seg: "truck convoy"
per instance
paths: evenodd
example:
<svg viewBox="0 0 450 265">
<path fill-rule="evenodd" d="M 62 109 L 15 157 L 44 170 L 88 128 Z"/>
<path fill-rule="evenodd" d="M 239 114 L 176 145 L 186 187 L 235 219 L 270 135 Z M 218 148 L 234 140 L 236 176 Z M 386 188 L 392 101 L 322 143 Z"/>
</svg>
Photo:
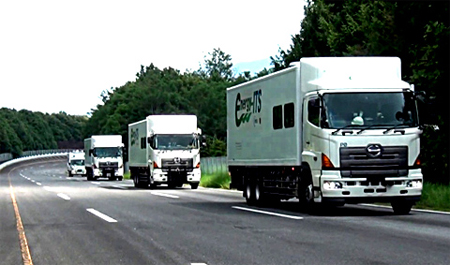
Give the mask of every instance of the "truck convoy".
<svg viewBox="0 0 450 265">
<path fill-rule="evenodd" d="M 69 152 L 67 156 L 67 169 L 69 177 L 71 177 L 75 175 L 80 175 L 84 176 L 86 174 L 85 163 L 85 155 L 83 151 L 75 151 L 73 152 Z"/>
<path fill-rule="evenodd" d="M 230 187 L 243 191 L 243 195 L 249 205 L 258 205 L 268 201 L 296 198 L 308 209 L 316 203 L 338 205 L 348 203 L 389 202 L 396 214 L 407 214 L 421 197 L 423 177 L 420 166 L 420 144 L 419 136 L 422 130 L 419 125 L 414 86 L 401 80 L 401 60 L 396 57 L 318 57 L 314 58 L 303 58 L 298 62 L 292 63 L 288 68 L 227 89 L 227 159 L 231 180 Z"/>
<path fill-rule="evenodd" d="M 128 147 L 130 178 L 133 179 L 135 187 L 147 187 L 154 188 L 161 184 L 167 184 L 171 188 L 180 187 L 184 184 L 190 184 L 192 189 L 197 189 L 201 178 L 200 161 L 200 146 L 202 142 L 201 131 L 197 126 L 197 117 L 194 115 L 150 115 L 143 120 L 128 125 Z"/>
<path fill-rule="evenodd" d="M 124 172 L 124 166 L 122 154 L 123 150 L 122 135 L 94 135 L 84 140 L 85 166 L 86 170 L 87 180 L 93 180 L 101 177 L 113 180 L 117 179 L 122 181 Z"/>
</svg>

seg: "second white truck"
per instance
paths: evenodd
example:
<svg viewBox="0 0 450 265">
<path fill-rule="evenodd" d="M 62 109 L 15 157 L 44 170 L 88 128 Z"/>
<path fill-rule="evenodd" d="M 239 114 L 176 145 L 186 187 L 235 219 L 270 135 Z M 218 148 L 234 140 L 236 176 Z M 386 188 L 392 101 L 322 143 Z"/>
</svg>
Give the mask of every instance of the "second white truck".
<svg viewBox="0 0 450 265">
<path fill-rule="evenodd" d="M 85 164 L 87 179 L 92 180 L 102 177 L 103 178 L 108 178 L 111 180 L 123 180 L 124 169 L 123 156 L 122 156 L 124 144 L 122 142 L 122 135 L 94 135 L 84 140 Z"/>
<path fill-rule="evenodd" d="M 202 143 L 201 131 L 197 126 L 197 117 L 194 115 L 150 115 L 146 119 L 128 125 L 128 147 L 130 178 L 132 178 L 136 187 L 149 187 L 154 188 L 161 184 L 167 184 L 171 188 L 180 187 L 184 184 L 190 184 L 192 189 L 197 189 L 199 185 L 201 177 L 200 162 L 200 147 Z"/>
</svg>

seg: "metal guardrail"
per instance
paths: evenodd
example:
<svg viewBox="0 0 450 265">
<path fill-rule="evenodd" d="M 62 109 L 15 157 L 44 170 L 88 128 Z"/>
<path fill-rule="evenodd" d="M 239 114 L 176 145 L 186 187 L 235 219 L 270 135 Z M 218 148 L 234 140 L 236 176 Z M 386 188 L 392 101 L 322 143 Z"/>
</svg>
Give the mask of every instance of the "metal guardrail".
<svg viewBox="0 0 450 265">
<path fill-rule="evenodd" d="M 0 164 L 0 171 L 4 168 L 13 164 L 25 161 L 36 159 L 41 159 L 58 157 L 62 157 L 62 158 L 67 156 L 68 152 L 52 152 L 54 153 L 39 154 L 24 156 L 22 157 L 9 160 Z"/>
<path fill-rule="evenodd" d="M 12 159 L 12 155 L 10 153 L 6 153 L 0 154 L 0 163 L 5 166 L 11 164 L 8 162 L 13 162 L 13 163 L 22 161 L 29 160 L 24 158 L 30 158 L 30 159 L 49 156 L 60 156 L 67 155 L 67 153 L 75 151 L 79 151 L 81 150 L 67 149 L 53 149 L 51 150 L 43 150 L 29 151 L 25 151 L 20 158 Z M 224 172 L 228 172 L 227 159 L 226 155 L 221 157 L 201 157 L 201 167 L 202 173 L 207 174 L 220 173 Z"/>
<path fill-rule="evenodd" d="M 202 157 L 201 160 L 201 168 L 202 174 L 224 173 L 228 172 L 227 159 L 226 155 L 221 157 Z"/>
</svg>

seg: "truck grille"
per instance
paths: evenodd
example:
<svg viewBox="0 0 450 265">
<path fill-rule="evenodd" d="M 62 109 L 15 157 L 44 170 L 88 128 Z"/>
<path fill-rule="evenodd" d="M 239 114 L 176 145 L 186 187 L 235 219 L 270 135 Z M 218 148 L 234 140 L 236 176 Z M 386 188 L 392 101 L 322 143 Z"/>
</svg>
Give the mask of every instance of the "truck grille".
<svg viewBox="0 0 450 265">
<path fill-rule="evenodd" d="M 383 147 L 381 146 L 381 154 L 375 157 L 370 155 L 366 147 L 352 147 L 340 148 L 340 169 L 342 177 L 358 178 L 362 177 L 367 178 L 380 178 L 389 177 L 406 176 L 408 173 L 408 168 L 407 164 L 408 158 L 408 146 L 389 146 Z"/>
<path fill-rule="evenodd" d="M 100 162 L 99 164 L 99 168 L 118 168 L 118 162 Z"/>
<path fill-rule="evenodd" d="M 192 171 L 193 169 L 193 159 L 191 158 L 174 158 L 170 159 L 162 159 L 162 167 L 163 171 Z"/>
</svg>

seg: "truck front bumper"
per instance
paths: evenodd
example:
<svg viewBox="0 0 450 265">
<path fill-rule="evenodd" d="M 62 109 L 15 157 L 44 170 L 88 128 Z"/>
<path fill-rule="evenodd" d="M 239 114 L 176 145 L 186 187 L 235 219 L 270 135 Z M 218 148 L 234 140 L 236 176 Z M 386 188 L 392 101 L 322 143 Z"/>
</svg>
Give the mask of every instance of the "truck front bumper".
<svg viewBox="0 0 450 265">
<path fill-rule="evenodd" d="M 119 177 L 123 176 L 123 168 L 115 168 L 111 170 L 106 170 L 102 168 L 98 169 L 94 169 L 94 175 L 98 177 L 108 177 L 107 174 L 108 173 L 112 174 L 111 176 Z"/>
<path fill-rule="evenodd" d="M 167 183 L 169 178 L 168 173 L 169 175 L 169 172 L 165 172 L 160 169 L 155 169 L 153 172 L 153 181 L 159 183 Z M 199 183 L 201 178 L 201 172 L 200 168 L 195 168 L 191 171 L 186 173 L 186 179 L 188 183 Z"/>
<path fill-rule="evenodd" d="M 391 202 L 397 200 L 406 200 L 419 201 L 422 193 L 423 177 L 420 169 L 410 169 L 408 175 L 403 177 L 389 177 L 377 179 L 359 178 L 341 178 L 339 171 L 323 171 L 320 180 L 320 189 L 315 191 L 315 201 L 323 201 L 351 203 L 370 202 Z"/>
<path fill-rule="evenodd" d="M 86 169 L 84 167 L 80 167 L 78 168 L 74 168 L 70 170 L 70 173 L 73 175 L 85 175 L 86 173 Z"/>
</svg>

